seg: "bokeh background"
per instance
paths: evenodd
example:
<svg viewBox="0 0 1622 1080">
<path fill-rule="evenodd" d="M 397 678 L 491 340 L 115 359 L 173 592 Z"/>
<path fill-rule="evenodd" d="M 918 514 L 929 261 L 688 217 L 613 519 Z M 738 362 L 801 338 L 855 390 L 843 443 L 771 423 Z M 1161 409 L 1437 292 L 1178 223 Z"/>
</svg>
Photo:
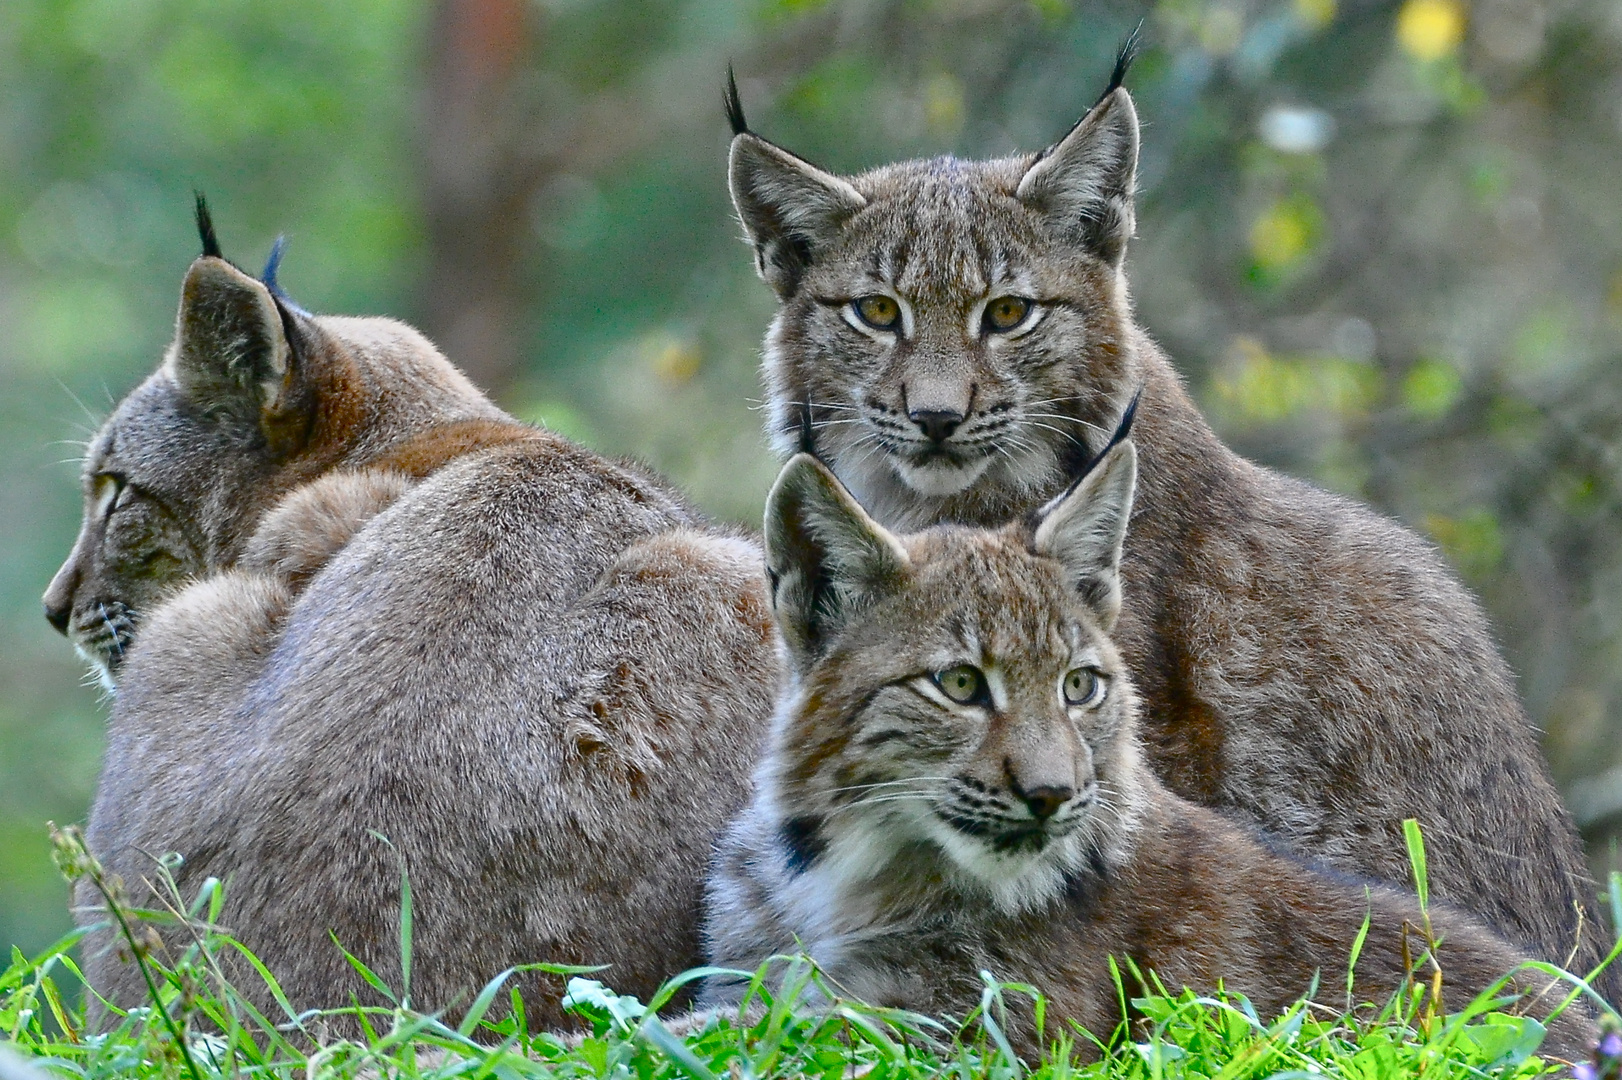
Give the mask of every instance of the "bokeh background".
<svg viewBox="0 0 1622 1080">
<path fill-rule="evenodd" d="M 41 619 L 38 598 L 77 529 L 76 443 L 156 361 L 171 332 L 180 278 L 198 248 L 189 218 L 192 189 L 208 193 L 228 256 L 255 268 L 280 231 L 292 239 L 281 282 L 313 311 L 393 314 L 419 323 L 508 407 L 602 449 L 654 462 L 719 516 L 753 522 L 775 467 L 759 433 L 758 342 L 772 309 L 728 211 L 719 89 L 732 61 L 755 128 L 833 169 L 856 170 L 903 156 L 1036 149 L 1061 134 L 1103 88 L 1117 42 L 1142 19 L 1147 46 L 1129 81 L 1146 123 L 1138 233 L 1129 264 L 1137 305 L 1224 436 L 1251 456 L 1370 502 L 1432 537 L 1486 602 L 1599 871 L 1615 867 L 1622 822 L 1622 148 L 1622 3 L 1602 0 L 810 0 L 7 0 L 0 4 L 0 944 L 36 949 L 66 930 L 65 891 L 51 868 L 43 822 L 83 818 L 99 765 L 104 707 L 68 647 Z"/>
</svg>

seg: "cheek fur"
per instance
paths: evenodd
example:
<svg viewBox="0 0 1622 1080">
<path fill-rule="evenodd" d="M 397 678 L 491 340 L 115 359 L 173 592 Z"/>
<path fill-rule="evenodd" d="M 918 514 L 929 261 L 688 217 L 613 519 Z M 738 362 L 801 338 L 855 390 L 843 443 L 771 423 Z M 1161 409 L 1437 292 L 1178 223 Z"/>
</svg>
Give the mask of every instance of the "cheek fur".
<svg viewBox="0 0 1622 1080">
<path fill-rule="evenodd" d="M 908 688 L 892 685 L 881 690 L 849 724 L 850 733 L 836 758 L 826 763 L 823 783 L 831 801 L 842 806 L 874 801 L 887 794 L 932 792 L 957 770 L 957 761 L 969 753 L 975 738 L 954 717 Z"/>
</svg>

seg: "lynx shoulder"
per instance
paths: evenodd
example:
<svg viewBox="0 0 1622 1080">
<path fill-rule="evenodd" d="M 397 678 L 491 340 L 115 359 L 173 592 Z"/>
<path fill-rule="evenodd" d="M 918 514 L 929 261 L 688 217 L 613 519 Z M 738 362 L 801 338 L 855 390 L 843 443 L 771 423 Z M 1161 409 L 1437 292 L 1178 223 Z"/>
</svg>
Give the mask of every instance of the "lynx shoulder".
<svg viewBox="0 0 1622 1080">
<path fill-rule="evenodd" d="M 822 465 L 804 454 L 789 462 L 770 497 L 765 535 L 777 614 L 794 672 L 776 714 L 753 800 L 721 841 L 709 888 L 705 939 L 712 964 L 751 971 L 772 955 L 803 948 L 821 963 L 833 984 L 878 1004 L 964 1017 L 982 1000 L 981 970 L 1043 990 L 1052 1024 L 1069 1018 L 1106 1039 L 1122 1018 L 1109 958 L 1128 972 L 1153 972 L 1171 988 L 1241 992 L 1266 1016 L 1321 986 L 1326 1003 L 1345 1008 L 1344 974 L 1366 917 L 1367 935 L 1355 969 L 1357 1001 L 1382 1006 L 1409 982 L 1425 948 L 1418 902 L 1394 889 L 1326 873 L 1265 848 L 1247 831 L 1169 792 L 1145 765 L 1137 731 L 1138 695 L 1110 633 L 1121 609 L 1119 565 L 1135 479 L 1135 451 L 1129 442 L 1117 445 L 1076 489 L 1031 519 L 993 532 L 950 526 L 897 537 L 873 521 Z M 1463 911 L 1436 908 L 1430 914 L 1447 1005 L 1456 1010 L 1502 980 L 1541 1016 L 1565 996 L 1542 976 L 1515 971 L 1523 955 Z M 1592 1025 L 1579 1011 L 1557 1019 L 1547 1050 L 1572 1056 L 1583 1050 Z M 706 991 L 713 1004 L 736 1000 L 743 983 L 716 983 Z M 1041 1052 L 1027 1015 L 1015 1021 L 1025 1051 Z"/>
<path fill-rule="evenodd" d="M 86 518 L 77 543 L 46 597 L 47 612 L 114 687 L 107 754 L 87 833 L 92 847 L 150 908 L 156 854 L 180 852 L 179 887 L 188 898 L 209 876 L 228 882 L 223 922 L 271 968 L 296 1009 L 379 1002 L 331 939 L 398 986 L 401 869 L 410 877 L 415 913 L 411 997 L 421 1008 L 455 1010 L 505 967 L 526 962 L 609 963 L 614 985 L 641 995 L 700 959 L 696 928 L 704 870 L 714 835 L 741 801 L 776 678 L 775 639 L 756 543 L 706 523 L 662 482 L 502 414 L 415 330 L 389 320 L 312 316 L 217 256 L 217 247 L 186 274 L 176 340 L 159 370 L 124 400 L 92 445 L 84 470 Z M 88 982 L 120 1007 L 144 1001 L 140 977 L 97 932 L 87 942 Z M 562 1024 L 556 986 L 524 976 L 532 1022 Z M 268 1016 L 276 1007 L 257 975 L 242 970 Z"/>
<path fill-rule="evenodd" d="M 1129 93 L 1115 84 L 1065 137 L 1042 152 L 980 162 L 946 158 L 890 164 L 856 176 L 835 176 L 749 132 L 733 97 L 730 188 L 761 273 L 780 301 L 764 350 L 772 433 L 785 456 L 799 446 L 802 423 L 814 433 L 818 453 L 880 523 L 903 530 L 943 522 L 998 526 L 1050 500 L 1099 447 L 1137 394 L 1141 486 L 1122 574 L 1137 601 L 1116 634 L 1146 700 L 1144 742 L 1150 765 L 1173 790 L 1346 870 L 1392 882 L 1405 876 L 1401 821 L 1414 816 L 1430 831 L 1436 891 L 1545 958 L 1586 968 L 1602 954 L 1582 850 L 1480 608 L 1425 541 L 1369 509 L 1242 460 L 1218 440 L 1186 394 L 1171 363 L 1133 319 L 1125 270 L 1139 142 L 1139 122 Z"/>
</svg>

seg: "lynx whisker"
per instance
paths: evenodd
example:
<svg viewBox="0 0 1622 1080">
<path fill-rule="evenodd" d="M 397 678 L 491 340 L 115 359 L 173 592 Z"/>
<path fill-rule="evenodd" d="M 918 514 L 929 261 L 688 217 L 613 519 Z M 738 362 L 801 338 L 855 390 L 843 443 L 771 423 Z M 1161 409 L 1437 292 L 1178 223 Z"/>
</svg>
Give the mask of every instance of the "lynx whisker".
<svg viewBox="0 0 1622 1080">
<path fill-rule="evenodd" d="M 949 783 L 952 778 L 944 776 L 916 776 L 907 778 L 863 784 L 847 785 L 826 789 L 826 794 L 835 794 L 919 783 Z"/>
<path fill-rule="evenodd" d="M 840 805 L 826 812 L 823 817 L 829 819 L 848 812 L 892 803 L 909 802 L 933 802 L 936 797 L 934 793 L 921 791 L 909 793 L 895 793 L 869 799 L 863 799 Z"/>
<path fill-rule="evenodd" d="M 811 425 L 813 429 L 822 429 L 838 425 L 859 424 L 866 424 L 870 422 L 864 417 L 857 417 L 855 418 L 847 418 L 817 421 L 813 421 Z"/>
<path fill-rule="evenodd" d="M 1079 417 L 1062 414 L 1043 412 L 1023 412 L 1020 417 L 1026 418 L 1053 419 L 1076 424 L 1100 434 L 1109 434 L 1110 430 L 1102 426 Z"/>
<path fill-rule="evenodd" d="M 81 410 L 89 422 L 91 434 L 100 430 L 105 421 L 106 416 L 99 416 L 85 404 L 83 400 L 59 377 L 55 380 L 61 388 Z M 109 400 L 111 403 L 111 396 L 109 391 Z M 103 382 L 104 390 L 106 387 Z"/>
<path fill-rule="evenodd" d="M 1023 422 L 1028 426 L 1052 431 L 1072 443 L 1079 445 L 1085 445 L 1081 439 L 1072 433 L 1066 432 L 1053 425 L 1038 421 L 1027 420 Z"/>
</svg>

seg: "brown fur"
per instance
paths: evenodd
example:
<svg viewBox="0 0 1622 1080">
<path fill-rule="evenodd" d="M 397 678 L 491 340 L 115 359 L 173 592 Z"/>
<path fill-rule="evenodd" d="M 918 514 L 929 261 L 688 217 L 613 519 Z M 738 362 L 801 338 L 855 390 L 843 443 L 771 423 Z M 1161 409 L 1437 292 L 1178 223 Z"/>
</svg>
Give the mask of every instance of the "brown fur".
<svg viewBox="0 0 1622 1080">
<path fill-rule="evenodd" d="M 410 874 L 415 916 L 412 1004 L 453 1013 L 504 967 L 535 961 L 612 964 L 604 978 L 640 996 L 700 959 L 696 928 L 703 870 L 713 837 L 742 797 L 776 675 L 775 642 L 755 544 L 706 525 L 662 482 L 501 414 L 413 329 L 385 320 L 308 316 L 219 259 L 203 258 L 186 275 L 177 339 L 163 367 L 119 406 L 86 459 L 87 522 L 46 603 L 115 685 L 107 757 L 87 832 L 91 846 L 148 906 L 156 854 L 180 851 L 179 888 L 188 900 L 210 875 L 228 883 L 222 922 L 270 967 L 296 1009 L 379 1002 L 332 943 L 332 936 L 399 989 L 400 871 Z M 100 931 L 87 940 L 84 969 L 93 988 L 125 1008 L 145 999 L 140 977 Z M 557 979 L 523 975 L 532 1025 L 562 1025 Z M 255 974 L 227 956 L 229 972 L 269 1016 L 280 1014 Z M 104 609 L 122 614 L 116 639 L 96 632 Z M 95 920 L 93 895 L 80 891 L 81 918 Z"/>
<path fill-rule="evenodd" d="M 1068 1019 L 1106 1039 L 1122 1018 L 1109 958 L 1155 973 L 1171 989 L 1241 992 L 1268 1019 L 1317 986 L 1318 1001 L 1343 1010 L 1346 964 L 1365 917 L 1370 929 L 1355 969 L 1355 1002 L 1382 1005 L 1417 973 L 1426 981 L 1424 917 L 1414 896 L 1329 872 L 1263 846 L 1251 832 L 1168 791 L 1145 765 L 1137 727 L 1139 704 L 1129 667 L 1108 636 L 1120 610 L 1119 563 L 1132 494 L 1135 456 L 1130 442 L 1115 449 L 1081 487 L 1038 519 L 990 532 L 947 526 L 897 538 L 872 521 L 818 462 L 800 455 L 784 469 L 768 508 L 767 543 L 777 614 L 796 674 L 782 697 L 753 800 L 720 844 L 709 890 L 705 937 L 712 963 L 751 971 L 773 954 L 805 948 L 841 990 L 877 1004 L 963 1017 L 979 1004 L 982 972 L 1034 985 L 1049 997 L 1049 1037 Z M 1438 904 L 1430 912 L 1447 1007 L 1458 1009 L 1515 969 L 1523 956 L 1467 913 Z M 1580 1005 L 1554 1023 L 1545 1051 L 1573 1058 L 1584 1050 L 1593 1028 Z M 1517 971 L 1509 985 L 1541 1017 L 1564 995 L 1541 974 Z M 960 665 L 971 665 L 983 694 L 968 701 L 948 694 Z M 1024 1053 L 1040 1053 L 1028 1012 L 1015 1009 L 1014 1034 Z M 718 981 L 706 992 L 712 1005 L 737 1000 L 743 983 Z M 1063 697 L 1070 676 L 1088 692 Z M 1128 995 L 1140 991 L 1127 966 Z"/>
<path fill-rule="evenodd" d="M 1117 635 L 1146 699 L 1144 742 L 1153 768 L 1172 789 L 1341 869 L 1395 883 L 1405 876 L 1401 820 L 1417 816 L 1430 835 L 1435 890 L 1542 957 L 1586 971 L 1605 951 L 1579 843 L 1480 608 L 1426 541 L 1365 507 L 1247 462 L 1222 445 L 1197 411 L 1167 358 L 1133 320 L 1122 258 L 1132 227 L 1138 123 L 1129 95 L 1115 89 L 1053 148 L 981 163 L 948 158 L 899 163 L 846 179 L 829 175 L 745 130 L 732 143 L 730 180 L 740 215 L 780 306 L 767 338 L 765 373 L 779 448 L 792 452 L 808 419 L 819 453 L 881 523 L 908 530 L 943 521 L 992 526 L 1026 515 L 1060 492 L 1141 391 L 1136 433 L 1142 456 L 1141 492 L 1122 573 L 1136 602 Z M 993 329 L 981 313 L 999 296 L 1029 300 L 1033 316 L 1010 332 Z M 875 295 L 894 299 L 906 316 L 893 331 L 865 325 L 853 301 Z"/>
</svg>

